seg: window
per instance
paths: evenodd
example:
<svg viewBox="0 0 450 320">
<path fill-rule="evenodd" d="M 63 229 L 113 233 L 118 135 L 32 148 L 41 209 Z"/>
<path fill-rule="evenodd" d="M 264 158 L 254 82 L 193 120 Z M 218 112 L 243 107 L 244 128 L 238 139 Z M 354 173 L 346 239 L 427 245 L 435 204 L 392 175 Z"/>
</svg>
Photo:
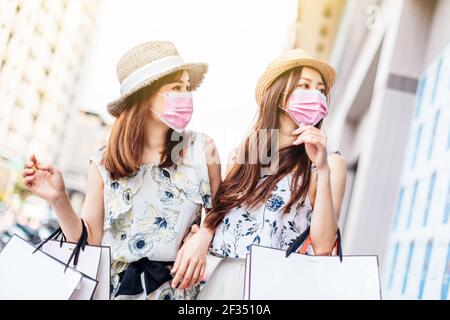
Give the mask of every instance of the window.
<svg viewBox="0 0 450 320">
<path fill-rule="evenodd" d="M 397 201 L 395 212 L 394 214 L 395 214 L 394 218 L 393 227 L 394 230 L 397 229 L 399 218 L 400 217 L 403 200 L 404 194 L 404 187 L 402 187 L 400 191 L 398 196 Z"/>
<path fill-rule="evenodd" d="M 449 243 L 447 252 L 446 263 L 444 267 L 444 272 L 442 281 L 441 294 L 441 300 L 447 300 L 448 298 L 448 294 L 450 282 L 450 241 Z"/>
<path fill-rule="evenodd" d="M 409 210 L 409 214 L 407 222 L 407 228 L 409 228 L 411 224 L 412 218 L 413 212 L 414 214 L 415 205 L 415 201 L 417 193 L 418 185 L 418 181 L 416 181 L 414 185 L 412 194 L 411 199 L 410 207 Z"/>
<path fill-rule="evenodd" d="M 422 136 L 423 126 L 424 125 L 420 125 L 420 126 L 418 129 L 416 137 L 416 143 L 414 147 L 414 153 L 412 159 L 411 168 L 413 168 L 415 167 L 418 150 L 420 146 Z"/>
<path fill-rule="evenodd" d="M 448 223 L 450 215 L 450 179 L 449 179 L 447 191 L 446 202 L 444 214 L 444 223 Z"/>
<path fill-rule="evenodd" d="M 428 160 L 430 160 L 433 151 L 434 143 L 436 135 L 437 128 L 439 121 L 440 115 L 440 111 L 439 109 L 435 116 L 433 124 L 432 134 L 431 135 L 429 147 L 428 154 Z"/>
<path fill-rule="evenodd" d="M 395 246 L 395 248 L 393 254 L 391 267 L 388 284 L 388 289 L 391 289 L 392 287 L 394 277 L 396 268 L 396 266 L 400 244 L 397 242 Z"/>
<path fill-rule="evenodd" d="M 427 277 L 432 250 L 433 245 L 433 241 L 429 240 L 427 244 L 425 256 L 420 281 L 419 288 L 418 299 L 422 299 Z"/>
<path fill-rule="evenodd" d="M 419 116 L 422 106 L 423 100 L 424 90 L 426 83 L 426 77 L 424 77 L 420 79 L 417 90 L 417 97 L 416 106 L 415 117 Z"/>
<path fill-rule="evenodd" d="M 405 273 L 404 271 L 404 276 L 402 290 L 402 294 L 404 294 L 406 290 L 408 281 L 409 274 L 411 266 L 412 256 L 413 258 L 414 246 L 414 242 L 413 240 L 410 244 L 409 248 L 407 261 L 406 268 Z"/>
<path fill-rule="evenodd" d="M 428 221 L 428 217 L 433 196 L 435 183 L 436 177 L 436 172 L 434 172 L 431 178 L 428 190 L 428 194 L 427 199 L 425 211 L 423 221 L 423 226 L 427 226 L 426 225 Z"/>
<path fill-rule="evenodd" d="M 432 99 L 431 99 L 433 104 L 434 103 L 436 95 L 437 89 L 440 87 L 438 83 L 439 83 L 440 79 L 441 70 L 443 59 L 440 59 L 437 65 L 436 72 L 435 82 L 433 88 Z"/>
</svg>

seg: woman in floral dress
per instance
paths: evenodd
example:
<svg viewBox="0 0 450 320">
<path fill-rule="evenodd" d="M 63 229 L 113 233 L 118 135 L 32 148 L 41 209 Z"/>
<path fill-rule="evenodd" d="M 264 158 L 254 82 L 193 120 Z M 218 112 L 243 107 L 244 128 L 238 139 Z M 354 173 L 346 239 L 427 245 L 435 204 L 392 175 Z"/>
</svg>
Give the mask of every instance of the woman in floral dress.
<svg viewBox="0 0 450 320">
<path fill-rule="evenodd" d="M 212 195 L 220 182 L 220 166 L 213 141 L 203 133 L 185 130 L 193 111 L 191 92 L 199 86 L 207 70 L 207 65 L 202 63 L 183 63 L 175 47 L 171 42 L 150 42 L 130 49 L 119 61 L 117 70 L 121 88 L 121 97 L 108 105 L 108 111 L 116 117 L 108 142 L 92 154 L 88 175 L 86 198 L 80 218 L 73 209 L 65 192 L 63 177 L 59 171 L 52 166 L 40 164 L 34 155 L 25 165 L 24 182 L 33 193 L 49 201 L 55 211 L 66 239 L 75 242 L 79 239 L 84 223 L 88 232 L 88 243 L 110 246 L 112 255 L 111 276 L 111 299 L 194 299 L 198 292 L 198 285 L 202 269 L 196 270 L 196 276 L 183 288 L 172 288 L 170 270 L 179 249 L 192 226 L 200 221 L 202 208 L 209 209 L 211 205 Z"/>
<path fill-rule="evenodd" d="M 260 245 L 284 250 L 309 227 L 311 244 L 308 248 L 307 254 L 326 255 L 331 253 L 336 240 L 339 213 L 345 185 L 345 162 L 338 152 L 327 152 L 326 135 L 321 128 L 323 120 L 327 113 L 327 97 L 335 79 L 335 70 L 325 62 L 311 57 L 300 48 L 286 53 L 271 63 L 261 77 L 257 85 L 256 98 L 259 108 L 259 115 L 250 133 L 237 150 L 224 181 L 220 186 L 213 201 L 212 208 L 199 231 L 185 243 L 183 250 L 176 260 L 174 268 L 177 272 L 173 283 L 189 282 L 190 272 L 185 272 L 187 266 L 192 269 L 208 251 L 222 259 L 200 292 L 198 299 L 242 299 L 244 293 L 245 259 L 252 245 Z"/>
</svg>

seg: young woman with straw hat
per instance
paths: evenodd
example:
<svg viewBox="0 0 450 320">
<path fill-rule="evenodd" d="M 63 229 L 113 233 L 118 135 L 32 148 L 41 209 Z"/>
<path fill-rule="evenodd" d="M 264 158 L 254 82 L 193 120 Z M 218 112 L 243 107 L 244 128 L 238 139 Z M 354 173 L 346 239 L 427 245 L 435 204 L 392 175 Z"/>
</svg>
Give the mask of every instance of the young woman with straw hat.
<svg viewBox="0 0 450 320">
<path fill-rule="evenodd" d="M 103 244 L 111 247 L 112 254 L 111 277 L 111 299 L 194 299 L 198 290 L 197 282 L 203 269 L 194 270 L 194 276 L 184 289 L 173 289 L 170 284 L 172 277 L 170 269 L 183 240 L 193 225 L 199 221 L 202 208 L 210 209 L 212 196 L 221 180 L 220 167 L 213 141 L 203 133 L 185 130 L 193 111 L 192 92 L 199 87 L 207 71 L 207 65 L 203 63 L 184 63 L 172 42 L 159 41 L 142 44 L 129 50 L 118 62 L 117 71 L 122 96 L 108 105 L 108 112 L 116 117 L 108 142 L 92 155 L 88 174 L 86 199 L 80 217 L 73 209 L 65 192 L 64 182 L 60 171 L 49 165 L 42 165 L 33 155 L 24 167 L 24 182 L 32 192 L 48 201 L 55 211 L 66 240 L 77 242 L 84 227 L 88 230 L 88 244 Z"/>
<path fill-rule="evenodd" d="M 250 133 L 238 149 L 224 181 L 220 186 L 213 201 L 212 208 L 198 234 L 191 237 L 184 246 L 184 254 L 177 257 L 174 268 L 178 273 L 173 281 L 174 286 L 182 279 L 186 283 L 189 279 L 185 271 L 186 267 L 195 268 L 197 257 L 191 258 L 192 251 L 206 254 L 212 241 L 210 253 L 223 258 L 199 294 L 198 299 L 242 299 L 243 295 L 246 255 L 253 244 L 285 249 L 306 230 L 310 230 L 308 254 L 327 255 L 331 253 L 336 240 L 339 214 L 345 186 L 345 162 L 338 152 L 327 152 L 326 135 L 321 129 L 323 119 L 327 114 L 327 96 L 335 81 L 335 71 L 328 63 L 311 57 L 300 48 L 288 52 L 272 62 L 260 78 L 256 88 L 256 100 L 259 106 L 258 118 Z M 256 149 L 261 155 L 261 146 L 265 147 L 270 161 L 265 163 L 260 159 L 254 162 L 249 161 Z M 273 137 L 270 132 L 276 133 Z"/>
</svg>

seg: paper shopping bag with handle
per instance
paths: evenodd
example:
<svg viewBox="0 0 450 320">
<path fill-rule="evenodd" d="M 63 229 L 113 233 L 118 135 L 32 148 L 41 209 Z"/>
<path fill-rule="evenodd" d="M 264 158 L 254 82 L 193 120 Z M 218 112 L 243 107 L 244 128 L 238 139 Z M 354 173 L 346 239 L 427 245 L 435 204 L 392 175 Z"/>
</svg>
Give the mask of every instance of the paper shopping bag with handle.
<svg viewBox="0 0 450 320">
<path fill-rule="evenodd" d="M 381 300 L 381 293 L 379 275 L 378 257 L 373 255 L 342 255 L 340 233 L 338 233 L 335 249 L 337 256 L 317 256 L 304 254 L 310 242 L 309 237 L 309 228 L 290 245 L 287 251 L 268 247 L 253 245 L 247 258 L 247 269 L 245 283 L 244 299 L 254 300 L 263 299 L 269 299 L 309 300 L 313 299 L 326 300 L 331 299 L 342 300 L 346 299 L 369 300 Z"/>
<path fill-rule="evenodd" d="M 87 229 L 82 219 L 82 233 L 77 243 L 67 242 L 61 229 L 57 230 L 36 249 L 41 250 L 69 266 L 71 266 L 83 274 L 94 279 L 98 282 L 95 288 L 91 287 L 89 282 L 84 278 L 79 285 L 70 300 L 108 300 L 110 297 L 110 247 L 89 245 L 87 242 Z"/>
<path fill-rule="evenodd" d="M 81 282 L 85 277 L 82 273 L 71 267 L 66 267 L 64 263 L 41 251 L 35 252 L 35 247 L 17 235 L 13 235 L 0 253 L 0 300 L 68 300 L 74 293 Z M 86 283 L 90 286 L 95 288 L 96 280 L 87 278 Z"/>
</svg>

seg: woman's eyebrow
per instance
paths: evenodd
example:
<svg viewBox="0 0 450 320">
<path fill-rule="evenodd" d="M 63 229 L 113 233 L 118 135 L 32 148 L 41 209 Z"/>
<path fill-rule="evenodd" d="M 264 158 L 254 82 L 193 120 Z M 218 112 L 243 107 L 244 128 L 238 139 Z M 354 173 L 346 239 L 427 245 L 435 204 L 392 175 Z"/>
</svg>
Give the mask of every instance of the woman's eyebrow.
<svg viewBox="0 0 450 320">
<path fill-rule="evenodd" d="M 301 77 L 300 80 L 306 80 L 310 82 L 312 82 L 312 80 L 308 78 L 304 77 Z M 323 82 L 318 82 L 317 86 L 318 85 L 324 85 Z"/>
</svg>

